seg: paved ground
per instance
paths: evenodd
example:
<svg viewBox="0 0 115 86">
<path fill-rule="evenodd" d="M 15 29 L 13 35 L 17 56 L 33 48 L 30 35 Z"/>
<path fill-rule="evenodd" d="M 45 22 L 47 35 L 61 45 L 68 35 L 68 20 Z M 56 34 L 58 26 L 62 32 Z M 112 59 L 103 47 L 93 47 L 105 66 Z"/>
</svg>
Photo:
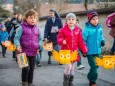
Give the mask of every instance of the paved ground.
<svg viewBox="0 0 115 86">
<path fill-rule="evenodd" d="M 36 86 L 62 86 L 63 76 L 64 65 L 62 66 L 60 66 L 54 61 L 53 60 L 51 65 L 48 65 L 47 62 L 47 54 L 46 52 L 42 52 L 43 56 L 41 61 L 42 67 L 38 68 L 35 69 L 34 82 Z M 0 86 L 21 86 L 21 80 L 20 76 L 21 72 L 21 69 L 19 69 L 17 63 L 13 61 L 12 62 L 11 53 L 7 52 L 7 58 L 2 58 L 2 56 L 0 56 Z M 97 81 L 97 86 L 115 86 L 115 69 L 113 70 L 106 70 L 102 68 L 99 68 L 99 77 Z M 89 69 L 87 62 L 87 60 L 85 57 L 82 61 L 86 68 L 82 70 L 77 70 L 76 68 L 75 73 L 74 86 L 88 86 L 88 81 L 86 77 L 88 75 L 86 75 Z"/>
</svg>

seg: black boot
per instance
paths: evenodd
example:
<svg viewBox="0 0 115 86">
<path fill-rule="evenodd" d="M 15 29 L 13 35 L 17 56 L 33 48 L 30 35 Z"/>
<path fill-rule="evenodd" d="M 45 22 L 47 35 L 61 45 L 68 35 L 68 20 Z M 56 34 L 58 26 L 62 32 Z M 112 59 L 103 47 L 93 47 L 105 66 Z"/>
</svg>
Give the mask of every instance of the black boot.
<svg viewBox="0 0 115 86">
<path fill-rule="evenodd" d="M 51 64 L 51 56 L 49 56 L 48 63 L 49 64 Z"/>
<path fill-rule="evenodd" d="M 70 75 L 69 84 L 69 86 L 73 86 L 73 82 L 74 76 L 72 75 Z"/>
<path fill-rule="evenodd" d="M 63 82 L 63 86 L 69 86 L 69 81 L 70 75 L 66 75 L 64 74 Z"/>
<path fill-rule="evenodd" d="M 2 54 L 4 58 L 6 58 L 5 54 Z"/>
<path fill-rule="evenodd" d="M 48 60 L 48 64 L 51 64 L 51 60 L 52 52 L 50 50 L 48 53 L 49 59 Z"/>
</svg>

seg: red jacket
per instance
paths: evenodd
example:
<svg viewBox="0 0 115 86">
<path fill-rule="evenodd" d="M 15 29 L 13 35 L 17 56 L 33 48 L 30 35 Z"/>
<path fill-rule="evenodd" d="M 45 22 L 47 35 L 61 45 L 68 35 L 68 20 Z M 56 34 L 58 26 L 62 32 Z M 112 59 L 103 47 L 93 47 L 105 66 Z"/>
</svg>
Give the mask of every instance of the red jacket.
<svg viewBox="0 0 115 86">
<path fill-rule="evenodd" d="M 87 52 L 88 51 L 86 46 L 82 37 L 82 33 L 80 29 L 76 26 L 75 27 L 72 32 L 69 27 L 66 25 L 68 24 L 64 25 L 64 27 L 60 30 L 58 34 L 57 41 L 61 46 L 62 51 L 64 48 L 63 46 L 62 48 L 63 42 L 63 40 L 66 40 L 67 45 L 67 47 L 68 45 L 67 50 L 69 46 L 69 48 L 72 52 L 73 51 L 78 50 L 78 47 L 85 55 Z"/>
</svg>

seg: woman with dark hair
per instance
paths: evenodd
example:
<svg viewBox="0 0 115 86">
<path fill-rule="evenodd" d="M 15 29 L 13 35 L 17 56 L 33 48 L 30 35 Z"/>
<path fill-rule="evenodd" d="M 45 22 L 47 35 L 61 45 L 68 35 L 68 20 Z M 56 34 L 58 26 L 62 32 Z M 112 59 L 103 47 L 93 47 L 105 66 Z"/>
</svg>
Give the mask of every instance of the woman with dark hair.
<svg viewBox="0 0 115 86">
<path fill-rule="evenodd" d="M 59 15 L 54 9 L 50 9 L 49 12 L 49 18 L 48 18 L 45 26 L 44 35 L 45 42 L 49 42 L 48 41 L 53 43 L 53 48 L 57 51 L 59 51 L 60 48 L 58 44 L 57 43 L 57 37 L 59 29 L 61 29 L 63 26 L 62 21 Z M 48 64 L 51 64 L 51 58 L 52 52 L 50 51 L 48 51 L 48 57 L 49 55 Z"/>
</svg>

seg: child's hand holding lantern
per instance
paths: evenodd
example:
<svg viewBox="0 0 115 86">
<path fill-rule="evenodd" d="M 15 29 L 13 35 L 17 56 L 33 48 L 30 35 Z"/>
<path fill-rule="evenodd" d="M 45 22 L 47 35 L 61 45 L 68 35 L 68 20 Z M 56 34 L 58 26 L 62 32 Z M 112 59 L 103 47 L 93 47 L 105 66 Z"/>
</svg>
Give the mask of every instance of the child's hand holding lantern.
<svg viewBox="0 0 115 86">
<path fill-rule="evenodd" d="M 63 40 L 63 44 L 66 44 L 66 40 Z"/>
<path fill-rule="evenodd" d="M 20 46 L 18 46 L 17 49 L 18 52 L 22 52 L 22 50 Z"/>
</svg>

